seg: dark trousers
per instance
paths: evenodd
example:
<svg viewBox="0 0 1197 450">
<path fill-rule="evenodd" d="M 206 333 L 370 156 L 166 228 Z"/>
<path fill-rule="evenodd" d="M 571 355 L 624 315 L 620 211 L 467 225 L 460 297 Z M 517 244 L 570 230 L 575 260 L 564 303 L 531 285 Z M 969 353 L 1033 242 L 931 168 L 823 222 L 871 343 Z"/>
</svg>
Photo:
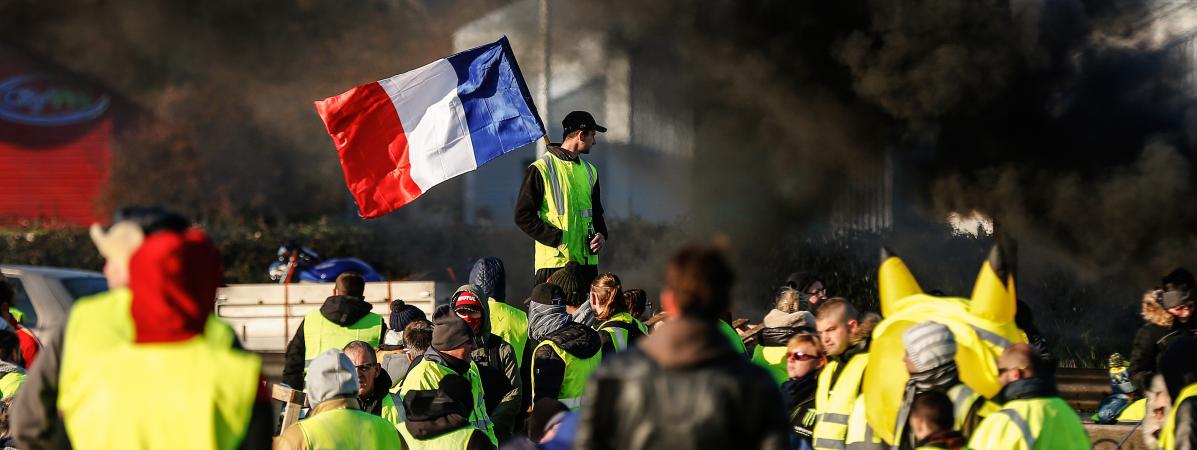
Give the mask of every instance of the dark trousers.
<svg viewBox="0 0 1197 450">
<path fill-rule="evenodd" d="M 589 287 L 598 274 L 598 269 L 596 265 L 579 265 L 579 272 L 583 283 L 583 289 L 589 292 Z M 561 268 L 546 268 L 535 271 L 535 276 L 534 285 L 539 284 L 546 283 L 553 273 Z"/>
</svg>

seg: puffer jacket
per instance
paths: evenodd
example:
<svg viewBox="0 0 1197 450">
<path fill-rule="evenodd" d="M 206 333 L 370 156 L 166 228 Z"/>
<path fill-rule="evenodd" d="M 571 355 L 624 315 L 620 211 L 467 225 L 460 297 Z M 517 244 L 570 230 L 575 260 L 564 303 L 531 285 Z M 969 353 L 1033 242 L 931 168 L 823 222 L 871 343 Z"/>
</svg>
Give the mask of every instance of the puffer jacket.
<svg viewBox="0 0 1197 450">
<path fill-rule="evenodd" d="M 1137 332 L 1133 342 L 1130 365 L 1131 380 L 1140 391 L 1149 386 L 1152 376 L 1156 373 L 1160 357 L 1172 342 L 1185 335 L 1193 333 L 1197 328 L 1197 319 L 1191 319 L 1186 325 L 1174 321 L 1172 316 L 1157 302 L 1156 298 L 1160 291 L 1153 290 L 1145 293 L 1141 301 L 1142 305 L 1141 314 L 1146 322 Z"/>
<path fill-rule="evenodd" d="M 470 357 L 479 367 L 485 379 L 488 373 L 502 373 L 506 378 L 506 389 L 497 403 L 496 407 L 491 410 L 488 403 L 488 412 L 493 422 L 496 435 L 503 441 L 513 432 L 522 410 L 522 382 L 516 352 L 512 346 L 501 337 L 491 332 L 491 314 L 488 301 L 482 301 L 482 323 L 475 334 L 476 347 Z M 461 292 L 471 292 L 476 298 L 485 299 L 485 293 L 475 285 L 469 284 L 460 287 L 454 294 L 453 299 Z M 489 386 L 496 386 L 495 382 L 482 381 Z M 493 368 L 492 372 L 483 368 Z M 488 399 L 495 396 L 487 395 Z"/>
<path fill-rule="evenodd" d="M 533 397 L 533 402 L 541 398 L 549 398 L 558 399 L 565 374 L 565 363 L 552 348 L 547 345 L 534 350 L 533 355 L 535 368 L 531 376 L 535 378 Z M 599 333 L 590 327 L 574 322 L 569 322 L 560 328 L 546 336 L 545 340 L 551 341 L 570 354 L 582 359 L 592 357 L 600 351 L 602 345 Z"/>
<path fill-rule="evenodd" d="M 744 359 L 729 346 L 713 321 L 681 318 L 666 323 L 628 350 L 604 361 L 591 378 L 584 394 L 574 449 L 626 449 L 633 450 L 667 448 L 675 450 L 722 448 L 788 449 L 786 414 L 778 387 L 767 371 Z"/>
</svg>

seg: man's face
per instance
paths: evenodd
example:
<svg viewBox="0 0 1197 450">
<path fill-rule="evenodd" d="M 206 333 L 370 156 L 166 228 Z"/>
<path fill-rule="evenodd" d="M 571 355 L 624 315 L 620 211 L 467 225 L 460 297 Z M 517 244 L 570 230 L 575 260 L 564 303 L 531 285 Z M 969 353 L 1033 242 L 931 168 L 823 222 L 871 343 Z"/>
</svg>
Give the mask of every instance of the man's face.
<svg viewBox="0 0 1197 450">
<path fill-rule="evenodd" d="M 1017 381 L 1023 378 L 1023 371 L 1027 368 L 1017 360 L 1009 355 L 1008 353 L 1004 353 L 998 360 L 998 380 L 1000 385 L 1004 387 L 1012 382 Z"/>
<path fill-rule="evenodd" d="M 817 320 L 816 324 L 821 337 L 824 348 L 828 356 L 837 357 L 843 354 L 849 344 L 849 340 L 852 329 L 856 327 L 856 320 L 844 321 L 842 316 L 836 317 L 831 317 Z"/>
<path fill-rule="evenodd" d="M 1192 314 L 1194 304 L 1194 300 L 1189 300 L 1174 307 L 1167 309 L 1167 312 L 1175 317 L 1182 322 L 1187 322 Z"/>
<path fill-rule="evenodd" d="M 379 370 L 379 366 L 374 360 L 373 355 L 368 355 L 361 351 L 352 348 L 345 352 L 351 361 L 356 367 L 359 383 L 359 389 L 357 395 L 363 397 L 373 391 L 375 379 L 377 378 Z"/>
<path fill-rule="evenodd" d="M 596 131 L 592 130 L 584 130 L 579 133 L 579 141 L 578 152 L 584 154 L 588 154 L 593 146 L 597 145 L 596 135 Z"/>
</svg>

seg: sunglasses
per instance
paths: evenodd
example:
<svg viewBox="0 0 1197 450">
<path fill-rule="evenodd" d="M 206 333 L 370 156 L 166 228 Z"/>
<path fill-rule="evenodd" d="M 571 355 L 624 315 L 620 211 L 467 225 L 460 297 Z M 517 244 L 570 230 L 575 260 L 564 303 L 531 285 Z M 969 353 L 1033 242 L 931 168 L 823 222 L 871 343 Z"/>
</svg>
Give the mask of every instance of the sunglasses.
<svg viewBox="0 0 1197 450">
<path fill-rule="evenodd" d="M 788 355 L 788 360 L 793 361 L 804 362 L 813 360 L 819 358 L 816 355 L 806 354 L 802 352 L 790 352 Z"/>
</svg>

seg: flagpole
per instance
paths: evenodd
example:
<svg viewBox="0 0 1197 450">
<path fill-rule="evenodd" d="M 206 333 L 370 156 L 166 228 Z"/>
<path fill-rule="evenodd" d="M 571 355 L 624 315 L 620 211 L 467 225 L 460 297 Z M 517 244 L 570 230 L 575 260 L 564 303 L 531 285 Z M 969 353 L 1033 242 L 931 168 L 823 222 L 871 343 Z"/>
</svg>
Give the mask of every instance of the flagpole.
<svg viewBox="0 0 1197 450">
<path fill-rule="evenodd" d="M 551 70 L 550 63 L 550 20 L 551 16 L 550 5 L 550 0 L 539 0 L 538 5 L 538 28 L 541 47 L 541 78 L 538 87 L 538 92 L 540 99 L 539 110 L 543 117 L 541 123 L 547 123 L 551 120 L 550 113 L 550 75 Z M 548 127 L 544 127 L 546 133 L 543 140 L 545 146 L 537 148 L 537 158 L 546 153 L 549 144 Z"/>
</svg>

